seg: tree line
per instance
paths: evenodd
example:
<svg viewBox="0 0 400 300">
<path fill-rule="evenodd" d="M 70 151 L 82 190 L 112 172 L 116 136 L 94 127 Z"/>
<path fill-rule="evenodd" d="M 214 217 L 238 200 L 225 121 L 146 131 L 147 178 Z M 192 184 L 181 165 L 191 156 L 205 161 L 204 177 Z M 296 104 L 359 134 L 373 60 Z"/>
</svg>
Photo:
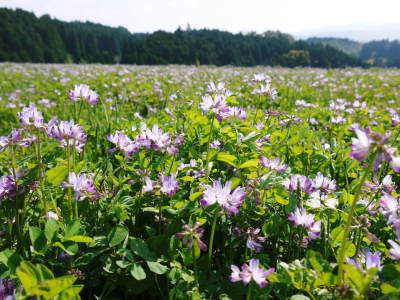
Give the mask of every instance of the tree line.
<svg viewBox="0 0 400 300">
<path fill-rule="evenodd" d="M 102 63 L 109 64 L 113 63 L 134 64 L 190 64 L 252 66 L 257 65 L 285 66 L 292 67 L 300 66 L 323 67 L 331 67 L 362 66 L 363 62 L 359 59 L 329 45 L 307 43 L 302 41 L 296 41 L 289 35 L 278 32 L 235 34 L 228 32 L 216 30 L 193 30 L 189 28 L 183 30 L 179 28 L 174 32 L 157 31 L 153 33 L 130 33 L 126 28 L 120 27 L 116 28 L 88 22 L 65 22 L 52 18 L 48 15 L 37 17 L 32 13 L 19 9 L 14 10 L 0 7 L 0 61 L 52 63 Z"/>
</svg>

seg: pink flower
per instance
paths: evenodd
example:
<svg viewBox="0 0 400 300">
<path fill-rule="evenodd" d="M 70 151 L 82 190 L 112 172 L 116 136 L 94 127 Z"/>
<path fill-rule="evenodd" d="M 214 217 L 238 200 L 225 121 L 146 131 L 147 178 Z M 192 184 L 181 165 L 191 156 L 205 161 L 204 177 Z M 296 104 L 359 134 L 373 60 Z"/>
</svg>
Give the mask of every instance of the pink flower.
<svg viewBox="0 0 400 300">
<path fill-rule="evenodd" d="M 203 193 L 203 197 L 199 202 L 204 206 L 209 206 L 218 203 L 222 209 L 226 210 L 230 214 L 239 214 L 239 208 L 243 201 L 246 194 L 243 188 L 238 187 L 231 193 L 231 187 L 232 183 L 229 181 L 223 186 L 219 180 L 213 182 L 213 186 L 206 185 L 206 189 Z"/>
<path fill-rule="evenodd" d="M 267 277 L 272 274 L 276 270 L 273 268 L 271 268 L 266 271 L 259 267 L 259 259 L 251 259 L 248 266 L 247 264 L 242 264 L 242 271 L 236 265 L 231 265 L 232 273 L 230 277 L 230 281 L 235 282 L 242 281 L 244 285 L 248 285 L 251 280 L 254 280 L 260 288 L 265 288 L 268 284 Z"/>
<path fill-rule="evenodd" d="M 283 184 L 286 189 L 290 191 L 297 191 L 298 187 L 303 193 L 310 194 L 314 191 L 313 185 L 313 183 L 308 177 L 301 175 L 297 175 L 293 174 L 290 178 L 283 181 Z"/>
<path fill-rule="evenodd" d="M 85 84 L 81 84 L 79 85 L 75 85 L 73 90 L 69 91 L 70 100 L 74 102 L 82 100 L 87 102 L 92 105 L 94 105 L 98 103 L 98 96 L 96 92 L 92 90 L 91 90 L 89 86 Z"/>
<path fill-rule="evenodd" d="M 208 247 L 207 246 L 201 239 L 204 233 L 204 229 L 200 227 L 200 223 L 196 222 L 193 226 L 185 225 L 183 227 L 184 231 L 175 235 L 177 238 L 181 239 L 183 244 L 187 244 L 189 249 L 191 249 L 193 245 L 193 241 L 197 241 L 199 248 L 203 251 L 207 251 Z"/>
<path fill-rule="evenodd" d="M 60 146 L 65 148 L 68 144 L 70 148 L 75 146 L 77 152 L 81 152 L 82 148 L 85 144 L 87 137 L 82 126 L 73 122 L 75 121 L 60 121 L 58 125 L 57 124 L 53 124 L 47 127 L 47 133 L 49 137 L 61 141 Z"/>
<path fill-rule="evenodd" d="M 400 258 L 400 245 L 395 242 L 392 240 L 388 240 L 388 242 L 392 247 L 389 251 L 391 258 L 395 260 L 399 260 Z"/>
<path fill-rule="evenodd" d="M 336 182 L 335 180 L 331 180 L 326 177 L 324 177 L 319 171 L 318 173 L 315 179 L 314 178 L 313 188 L 319 190 L 320 190 L 329 194 L 333 191 L 337 189 Z"/>
<path fill-rule="evenodd" d="M 279 158 L 275 158 L 274 160 L 270 160 L 265 157 L 266 156 L 262 156 L 261 155 L 260 160 L 262 166 L 271 170 L 274 170 L 280 173 L 285 171 L 287 168 L 287 166 L 281 163 Z"/>
<path fill-rule="evenodd" d="M 20 124 L 25 127 L 29 126 L 33 126 L 36 128 L 43 128 L 44 126 L 44 121 L 42 113 L 38 111 L 36 107 L 32 104 L 31 103 L 30 107 L 24 107 L 21 112 L 20 111 L 17 115 L 19 119 Z"/>
<path fill-rule="evenodd" d="M 312 225 L 314 221 L 314 214 L 307 214 L 306 210 L 303 208 L 299 208 L 297 207 L 294 213 L 290 213 L 288 216 L 288 219 L 292 222 L 294 226 L 301 226 L 306 228 L 310 228 Z"/>
<path fill-rule="evenodd" d="M 176 174 L 173 174 L 170 176 L 160 174 L 159 176 L 161 188 L 160 187 L 160 192 L 165 195 L 170 196 L 174 195 L 178 190 L 179 188 L 178 181 L 174 180 L 176 179 Z"/>
<path fill-rule="evenodd" d="M 362 161 L 366 159 L 369 154 L 371 150 L 373 145 L 373 141 L 369 136 L 366 131 L 361 130 L 357 128 L 355 131 L 357 138 L 352 138 L 352 143 L 350 146 L 353 151 L 349 156 L 359 161 Z"/>
<path fill-rule="evenodd" d="M 76 173 L 72 172 L 70 174 L 69 172 L 68 182 L 63 182 L 62 181 L 61 186 L 65 188 L 72 188 L 75 192 L 75 201 L 80 201 L 87 197 L 88 196 L 92 196 L 96 191 L 93 180 L 89 177 L 86 176 L 86 174 L 77 175 Z"/>
</svg>

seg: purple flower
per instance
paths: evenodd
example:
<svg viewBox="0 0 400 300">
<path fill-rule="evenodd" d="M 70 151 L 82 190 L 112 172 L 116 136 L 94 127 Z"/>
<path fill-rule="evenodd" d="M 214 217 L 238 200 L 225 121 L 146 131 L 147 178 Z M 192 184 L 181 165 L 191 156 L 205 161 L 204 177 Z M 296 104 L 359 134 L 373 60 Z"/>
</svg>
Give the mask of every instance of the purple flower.
<svg viewBox="0 0 400 300">
<path fill-rule="evenodd" d="M 364 248 L 358 256 L 353 258 L 346 257 L 347 259 L 348 264 L 355 265 L 358 269 L 363 271 L 365 269 L 367 270 L 373 268 L 378 268 L 378 271 L 382 269 L 380 258 L 381 254 L 380 252 L 376 252 L 372 253 L 368 248 Z"/>
<path fill-rule="evenodd" d="M 352 143 L 349 147 L 354 151 L 349 156 L 359 161 L 362 161 L 366 159 L 370 152 L 374 144 L 373 140 L 370 138 L 366 131 L 361 130 L 357 128 L 355 131 L 357 138 L 352 138 Z"/>
<path fill-rule="evenodd" d="M 183 225 L 183 229 L 184 231 L 175 235 L 177 238 L 181 239 L 183 244 L 188 246 L 189 249 L 191 249 L 193 245 L 193 241 L 197 241 L 199 248 L 203 251 L 207 251 L 208 247 L 207 246 L 201 239 L 204 233 L 204 229 L 200 227 L 200 223 L 196 222 L 193 226 L 185 225 Z"/>
<path fill-rule="evenodd" d="M 42 113 L 37 110 L 36 106 L 32 105 L 29 107 L 24 107 L 22 111 L 17 114 L 20 124 L 25 127 L 32 126 L 39 129 L 44 127 L 44 121 Z"/>
<path fill-rule="evenodd" d="M 215 140 L 210 144 L 210 148 L 213 149 L 219 149 L 221 145 L 220 141 L 217 139 Z"/>
<path fill-rule="evenodd" d="M 225 186 L 222 185 L 220 181 L 216 180 L 217 181 L 213 181 L 213 186 L 206 185 L 206 189 L 203 193 L 203 198 L 199 201 L 204 206 L 209 206 L 218 203 L 222 209 L 226 210 L 230 214 L 239 214 L 239 208 L 243 201 L 246 194 L 243 188 L 238 187 L 231 193 L 231 185 L 232 185 L 231 181 L 226 182 Z"/>
<path fill-rule="evenodd" d="M 0 203 L 6 197 L 10 197 L 14 194 L 15 190 L 15 185 L 13 176 L 7 175 L 2 175 L 4 176 L 0 177 Z"/>
<path fill-rule="evenodd" d="M 81 84 L 79 85 L 75 85 L 73 90 L 69 91 L 70 100 L 74 102 L 82 100 L 87 101 L 90 105 L 94 105 L 98 103 L 98 96 L 96 92 L 92 90 L 91 90 L 89 86 L 85 84 Z"/>
<path fill-rule="evenodd" d="M 45 220 L 53 219 L 54 220 L 59 220 L 59 216 L 54 212 L 50 211 L 48 211 L 47 216 L 44 217 Z"/>
<path fill-rule="evenodd" d="M 272 87 L 270 83 L 268 82 L 264 85 L 260 85 L 260 87 L 256 88 L 252 91 L 252 94 L 261 95 L 267 95 L 269 96 L 271 100 L 275 100 L 276 96 L 277 96 L 277 92 L 276 88 Z"/>
<path fill-rule="evenodd" d="M 119 149 L 124 152 L 126 157 L 131 157 L 134 153 L 139 151 L 141 145 L 136 142 L 132 141 L 128 136 L 119 131 L 117 131 L 113 134 L 111 134 L 107 135 L 107 139 L 112 143 L 113 143 L 117 146 L 116 147 L 107 151 L 108 153 L 112 153 L 113 152 L 117 149 Z"/>
<path fill-rule="evenodd" d="M 15 284 L 14 280 L 0 278 L 0 299 L 3 300 L 11 300 L 15 299 L 14 294 L 15 296 Z"/>
<path fill-rule="evenodd" d="M 0 136 L 0 152 L 4 151 L 7 148 L 11 146 L 17 146 L 28 147 L 35 139 L 36 138 L 32 137 L 23 138 L 22 133 L 25 131 L 22 129 L 16 129 L 14 128 L 8 136 Z"/>
<path fill-rule="evenodd" d="M 213 97 L 209 95 L 206 95 L 202 97 L 202 101 L 199 106 L 202 111 L 207 115 L 210 111 L 215 114 L 216 118 L 220 121 L 223 119 L 226 119 L 230 117 L 231 113 L 231 109 L 228 105 L 226 101 L 226 96 L 219 94 L 217 94 Z"/>
<path fill-rule="evenodd" d="M 400 205 L 399 199 L 394 198 L 394 197 L 389 194 L 384 192 L 382 197 L 381 198 L 379 203 L 380 203 L 382 213 L 387 217 L 387 216 L 392 215 L 396 215 L 399 209 Z"/>
<path fill-rule="evenodd" d="M 143 178 L 145 184 L 143 185 L 142 190 L 144 193 L 149 192 L 153 192 L 155 188 L 154 185 L 158 184 L 157 183 L 156 181 L 152 181 L 147 175 L 145 178 L 144 176 L 144 180 Z"/>
<path fill-rule="evenodd" d="M 316 221 L 314 222 L 313 222 L 309 229 L 308 234 L 309 240 L 314 240 L 320 238 L 321 232 L 321 221 Z"/>
<path fill-rule="evenodd" d="M 266 168 L 272 170 L 274 170 L 280 173 L 285 171 L 287 168 L 287 166 L 281 163 L 279 158 L 275 158 L 274 160 L 270 160 L 263 156 L 261 156 L 260 159 L 261 165 Z"/>
<path fill-rule="evenodd" d="M 240 120 L 245 121 L 247 114 L 245 110 L 241 107 L 230 107 L 230 114 L 231 116 L 235 116 L 239 118 Z"/>
<path fill-rule="evenodd" d="M 160 174 L 159 176 L 161 188 L 160 187 L 160 192 L 165 195 L 170 196 L 174 195 L 178 190 L 179 188 L 178 181 L 176 181 L 176 174 L 173 174 L 170 176 Z"/>
<path fill-rule="evenodd" d="M 88 196 L 93 196 L 93 195 L 96 191 L 93 180 L 89 177 L 86 176 L 86 174 L 82 174 L 78 175 L 76 173 L 72 172 L 70 174 L 69 172 L 68 182 L 63 182 L 62 181 L 61 186 L 65 188 L 72 188 L 75 192 L 75 201 L 79 201 L 83 200 Z"/>
<path fill-rule="evenodd" d="M 75 121 L 60 121 L 58 125 L 54 124 L 50 126 L 48 126 L 47 131 L 48 136 L 62 142 L 59 146 L 64 148 L 68 146 L 71 147 L 75 147 L 77 152 L 81 152 L 82 148 L 85 144 L 87 137 L 82 126 L 73 122 Z"/>
<path fill-rule="evenodd" d="M 310 228 L 314 222 L 314 214 L 307 214 L 306 210 L 303 208 L 299 208 L 297 207 L 294 213 L 290 213 L 288 216 L 288 218 L 292 223 L 295 226 L 301 226 L 305 228 Z"/>
<path fill-rule="evenodd" d="M 242 265 L 242 271 L 236 265 L 231 265 L 232 273 L 230 277 L 230 281 L 235 282 L 242 281 L 245 286 L 248 285 L 251 280 L 254 280 L 260 288 L 265 288 L 268 284 L 267 277 L 272 274 L 276 270 L 273 268 L 271 268 L 266 271 L 259 267 L 259 259 L 251 259 L 249 265 L 245 264 Z"/>
<path fill-rule="evenodd" d="M 313 182 L 308 177 L 301 175 L 297 175 L 293 174 L 290 178 L 283 181 L 283 184 L 286 189 L 290 191 L 297 191 L 298 188 L 303 192 L 307 194 L 311 194 L 314 190 L 313 186 Z"/>
<path fill-rule="evenodd" d="M 323 192 L 327 192 L 325 193 L 331 194 L 331 192 L 337 189 L 336 182 L 335 180 L 330 180 L 326 177 L 324 177 L 319 171 L 318 173 L 315 179 L 314 178 L 313 188 L 317 190 L 321 190 Z"/>
<path fill-rule="evenodd" d="M 250 227 L 245 234 L 246 237 L 247 235 L 246 247 L 250 249 L 254 250 L 259 253 L 262 252 L 263 248 L 262 243 L 264 243 L 266 239 L 265 237 L 261 237 L 259 236 L 260 230 L 259 228 L 254 228 Z"/>
<path fill-rule="evenodd" d="M 399 260 L 400 258 L 400 245 L 395 242 L 392 240 L 388 240 L 388 243 L 393 247 L 389 249 L 390 257 L 395 260 Z"/>
</svg>

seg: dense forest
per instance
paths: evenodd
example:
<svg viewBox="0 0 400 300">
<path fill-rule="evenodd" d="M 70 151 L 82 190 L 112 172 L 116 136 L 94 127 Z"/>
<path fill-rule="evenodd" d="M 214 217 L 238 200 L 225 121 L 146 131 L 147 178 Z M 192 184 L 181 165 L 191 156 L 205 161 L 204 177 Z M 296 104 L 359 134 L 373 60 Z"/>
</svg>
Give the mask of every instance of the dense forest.
<svg viewBox="0 0 400 300">
<path fill-rule="evenodd" d="M 363 43 L 343 38 L 310 38 L 304 41 L 310 44 L 320 44 L 332 46 L 349 54 L 356 56 L 369 65 L 383 67 L 400 67 L 400 43 L 397 39 L 392 41 L 387 40 L 373 41 Z"/>
<path fill-rule="evenodd" d="M 132 34 L 126 29 L 122 27 L 115 28 L 87 22 L 63 22 L 46 15 L 39 18 L 32 13 L 19 9 L 13 10 L 5 8 L 0 8 L 0 61 L 62 63 L 66 62 L 83 63 L 95 63 L 152 64 L 194 64 L 247 66 L 262 65 L 329 67 L 359 66 L 363 64 L 360 59 L 345 53 L 329 45 L 317 44 L 311 44 L 301 41 L 296 41 L 289 35 L 277 32 L 237 34 L 216 30 L 205 30 L 177 29 L 174 33 L 159 31 L 149 34 L 136 33 Z"/>
</svg>

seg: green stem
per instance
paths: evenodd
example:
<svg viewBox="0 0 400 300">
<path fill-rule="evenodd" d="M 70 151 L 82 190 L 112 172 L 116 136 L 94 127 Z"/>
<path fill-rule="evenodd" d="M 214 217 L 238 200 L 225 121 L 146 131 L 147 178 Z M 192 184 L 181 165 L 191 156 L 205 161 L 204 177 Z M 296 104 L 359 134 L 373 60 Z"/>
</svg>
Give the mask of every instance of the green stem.
<svg viewBox="0 0 400 300">
<path fill-rule="evenodd" d="M 341 285 L 343 278 L 343 265 L 345 253 L 347 246 L 347 241 L 353 217 L 355 210 L 356 205 L 360 197 L 361 191 L 361 189 L 372 166 L 374 159 L 373 159 L 370 164 L 368 168 L 364 173 L 358 186 L 356 191 L 346 223 L 344 230 L 344 232 L 341 246 L 339 251 L 338 262 L 338 274 L 337 285 Z"/>
<path fill-rule="evenodd" d="M 213 220 L 211 231 L 210 239 L 209 243 L 208 256 L 208 268 L 210 271 L 211 267 L 212 257 L 213 244 L 215 232 L 217 220 L 218 215 L 215 213 Z"/>
<path fill-rule="evenodd" d="M 205 164 L 206 170 L 206 174 L 205 178 L 208 183 L 209 175 L 210 171 L 209 166 L 210 145 L 213 131 L 214 127 L 215 116 L 214 113 L 211 121 L 211 125 L 208 142 L 207 143 L 207 147 L 206 162 L 206 166 Z"/>
<path fill-rule="evenodd" d="M 251 296 L 253 288 L 253 284 L 254 283 L 250 282 L 247 293 L 246 298 L 246 300 L 250 300 L 252 299 Z"/>
</svg>

